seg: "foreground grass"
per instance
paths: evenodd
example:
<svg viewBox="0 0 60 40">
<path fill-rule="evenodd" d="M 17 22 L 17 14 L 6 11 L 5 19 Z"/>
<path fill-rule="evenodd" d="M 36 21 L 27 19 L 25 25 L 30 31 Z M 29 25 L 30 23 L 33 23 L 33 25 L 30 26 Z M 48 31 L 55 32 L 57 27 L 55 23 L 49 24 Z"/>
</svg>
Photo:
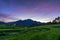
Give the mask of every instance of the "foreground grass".
<svg viewBox="0 0 60 40">
<path fill-rule="evenodd" d="M 33 27 L 10 27 L 12 28 L 8 27 L 4 27 L 4 25 L 0 25 L 0 40 L 60 40 L 60 24 L 52 24 L 48 25 L 45 25 Z"/>
</svg>

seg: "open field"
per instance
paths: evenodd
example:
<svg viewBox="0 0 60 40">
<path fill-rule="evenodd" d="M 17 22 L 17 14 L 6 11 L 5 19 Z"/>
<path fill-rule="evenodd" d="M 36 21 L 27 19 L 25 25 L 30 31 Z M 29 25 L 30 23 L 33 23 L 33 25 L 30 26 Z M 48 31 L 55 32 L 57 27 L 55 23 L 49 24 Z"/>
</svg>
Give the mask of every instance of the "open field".
<svg viewBox="0 0 60 40">
<path fill-rule="evenodd" d="M 49 25 L 45 25 L 32 27 L 8 27 L 6 26 L 5 28 L 5 25 L 0 25 L 0 40 L 60 40 L 60 24 L 51 24 Z"/>
</svg>

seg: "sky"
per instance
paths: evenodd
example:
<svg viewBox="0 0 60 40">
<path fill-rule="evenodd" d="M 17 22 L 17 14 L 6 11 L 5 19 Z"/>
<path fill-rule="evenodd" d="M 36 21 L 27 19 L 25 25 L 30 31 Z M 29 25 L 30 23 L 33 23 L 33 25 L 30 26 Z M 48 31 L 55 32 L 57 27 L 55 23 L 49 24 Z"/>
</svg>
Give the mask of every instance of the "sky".
<svg viewBox="0 0 60 40">
<path fill-rule="evenodd" d="M 59 16 L 60 16 L 60 0 L 0 0 L 0 21 L 8 22 L 20 20 L 31 19 L 37 21 L 43 22 L 47 22 L 51 21 L 55 18 Z"/>
</svg>

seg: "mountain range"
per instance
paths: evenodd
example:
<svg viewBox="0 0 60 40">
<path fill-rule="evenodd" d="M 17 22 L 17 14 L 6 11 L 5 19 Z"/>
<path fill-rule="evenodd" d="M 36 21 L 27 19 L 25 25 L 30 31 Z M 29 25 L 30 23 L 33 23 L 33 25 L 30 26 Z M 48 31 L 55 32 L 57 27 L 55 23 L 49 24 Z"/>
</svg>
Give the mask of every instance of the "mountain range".
<svg viewBox="0 0 60 40">
<path fill-rule="evenodd" d="M 39 25 L 42 23 L 40 22 L 34 21 L 31 19 L 28 19 L 24 20 L 20 20 L 13 22 L 9 22 L 6 24 L 13 25 L 14 24 L 22 26 L 28 26 Z"/>
<path fill-rule="evenodd" d="M 0 24 L 12 25 L 16 25 L 23 26 L 34 26 L 43 24 L 45 23 L 35 21 L 31 19 L 27 19 L 25 20 L 20 20 L 13 22 L 9 22 L 7 23 L 0 21 Z M 58 17 L 54 19 L 51 23 L 60 23 L 60 17 Z M 50 23 L 50 22 L 49 21 L 49 23 Z"/>
</svg>

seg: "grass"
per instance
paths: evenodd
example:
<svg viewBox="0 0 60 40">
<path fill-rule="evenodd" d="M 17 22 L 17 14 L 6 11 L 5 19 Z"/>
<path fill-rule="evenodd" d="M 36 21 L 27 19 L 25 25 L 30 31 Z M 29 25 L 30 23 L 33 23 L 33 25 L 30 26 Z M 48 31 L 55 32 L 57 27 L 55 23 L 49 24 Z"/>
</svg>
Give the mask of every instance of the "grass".
<svg viewBox="0 0 60 40">
<path fill-rule="evenodd" d="M 60 40 L 60 24 L 51 24 L 49 25 L 45 25 L 32 27 L 12 27 L 12 26 L 10 27 L 6 26 L 5 28 L 5 25 L 0 25 L 0 40 Z"/>
</svg>

